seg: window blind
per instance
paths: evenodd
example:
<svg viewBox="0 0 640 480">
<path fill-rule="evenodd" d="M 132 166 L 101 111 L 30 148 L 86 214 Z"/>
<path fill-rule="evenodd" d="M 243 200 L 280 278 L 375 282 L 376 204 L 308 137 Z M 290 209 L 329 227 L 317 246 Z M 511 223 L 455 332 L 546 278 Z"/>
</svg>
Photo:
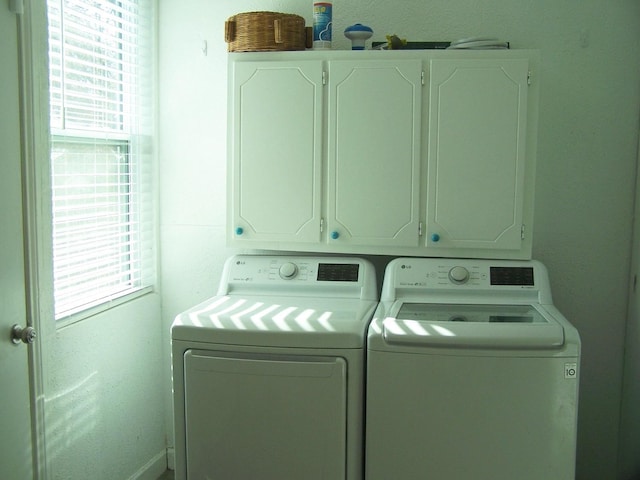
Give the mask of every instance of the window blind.
<svg viewBox="0 0 640 480">
<path fill-rule="evenodd" d="M 153 8 L 151 0 L 48 0 L 52 195 L 54 295 L 56 318 L 62 318 L 137 291 L 153 283 L 155 276 L 152 194 L 153 72 Z"/>
</svg>

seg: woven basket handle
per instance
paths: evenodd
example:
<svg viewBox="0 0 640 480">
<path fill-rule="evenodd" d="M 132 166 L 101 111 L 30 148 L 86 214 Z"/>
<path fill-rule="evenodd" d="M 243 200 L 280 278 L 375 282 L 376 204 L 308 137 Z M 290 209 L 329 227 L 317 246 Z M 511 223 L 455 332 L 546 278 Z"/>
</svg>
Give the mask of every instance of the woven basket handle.
<svg viewBox="0 0 640 480">
<path fill-rule="evenodd" d="M 276 44 L 283 43 L 282 36 L 282 30 L 281 23 L 280 19 L 275 19 L 274 22 L 274 36 L 275 42 Z"/>
<path fill-rule="evenodd" d="M 227 20 L 225 23 L 225 40 L 227 43 L 231 43 L 235 40 L 236 28 L 236 22 L 234 21 Z"/>
</svg>

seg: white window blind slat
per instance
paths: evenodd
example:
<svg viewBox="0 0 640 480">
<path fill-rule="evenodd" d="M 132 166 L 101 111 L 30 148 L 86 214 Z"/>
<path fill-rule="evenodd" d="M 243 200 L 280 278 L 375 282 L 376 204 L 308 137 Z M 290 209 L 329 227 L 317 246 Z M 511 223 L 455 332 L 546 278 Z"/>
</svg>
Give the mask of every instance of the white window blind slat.
<svg viewBox="0 0 640 480">
<path fill-rule="evenodd" d="M 153 284 L 155 278 L 153 238 L 152 176 L 151 159 L 147 146 L 152 133 L 152 44 L 153 7 L 151 0 L 47 0 L 49 25 L 51 152 L 53 222 L 54 288 L 56 318 L 61 318 Z"/>
</svg>

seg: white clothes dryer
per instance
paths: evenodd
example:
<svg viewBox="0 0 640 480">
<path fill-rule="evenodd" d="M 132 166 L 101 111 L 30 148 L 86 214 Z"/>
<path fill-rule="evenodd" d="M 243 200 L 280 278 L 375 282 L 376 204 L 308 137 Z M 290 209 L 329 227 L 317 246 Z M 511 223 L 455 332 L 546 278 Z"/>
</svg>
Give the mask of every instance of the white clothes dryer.
<svg viewBox="0 0 640 480">
<path fill-rule="evenodd" d="M 519 261 L 401 258 L 389 263 L 386 269 L 380 302 L 368 332 L 366 388 L 366 442 L 365 479 L 370 480 L 550 480 L 574 480 L 575 463 L 580 342 L 578 332 L 553 305 L 546 268 L 537 261 Z"/>
<path fill-rule="evenodd" d="M 175 425 L 175 479 L 241 479 L 264 480 L 300 479 L 311 480 L 360 480 L 363 474 L 363 428 L 364 362 L 366 331 L 377 304 L 377 287 L 374 267 L 366 260 L 344 257 L 238 255 L 226 261 L 217 296 L 177 316 L 171 329 Z"/>
</svg>

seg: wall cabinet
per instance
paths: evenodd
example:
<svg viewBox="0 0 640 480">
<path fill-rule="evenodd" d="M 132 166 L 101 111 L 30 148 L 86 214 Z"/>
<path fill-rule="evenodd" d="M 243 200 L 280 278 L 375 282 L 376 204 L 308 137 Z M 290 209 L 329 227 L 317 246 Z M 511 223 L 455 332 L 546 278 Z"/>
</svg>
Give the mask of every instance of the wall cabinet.
<svg viewBox="0 0 640 480">
<path fill-rule="evenodd" d="M 233 65 L 234 81 L 230 85 L 230 109 L 233 113 L 229 123 L 229 146 L 232 160 L 228 168 L 233 181 L 229 205 L 233 237 L 244 239 L 257 246 L 261 242 L 289 242 L 311 244 L 320 242 L 321 193 L 323 108 L 322 63 L 317 61 L 276 61 L 253 63 L 238 62 Z"/>
<path fill-rule="evenodd" d="M 533 184 L 537 114 L 537 85 L 531 80 L 539 62 L 535 51 L 437 51 L 315 52 L 244 53 L 229 55 L 228 210 L 228 244 L 245 248 L 396 255 L 530 258 L 533 209 Z"/>
<path fill-rule="evenodd" d="M 430 98 L 428 139 L 427 210 L 427 241 L 429 246 L 462 249 L 519 250 L 527 232 L 523 217 L 526 155 L 526 121 L 529 65 L 526 59 L 435 59 L 430 62 Z"/>
<path fill-rule="evenodd" d="M 419 190 L 421 103 L 421 79 L 422 67 L 420 60 L 380 60 L 362 61 L 328 61 L 328 88 L 327 163 L 326 228 L 331 245 L 404 246 L 418 246 Z"/>
</svg>

